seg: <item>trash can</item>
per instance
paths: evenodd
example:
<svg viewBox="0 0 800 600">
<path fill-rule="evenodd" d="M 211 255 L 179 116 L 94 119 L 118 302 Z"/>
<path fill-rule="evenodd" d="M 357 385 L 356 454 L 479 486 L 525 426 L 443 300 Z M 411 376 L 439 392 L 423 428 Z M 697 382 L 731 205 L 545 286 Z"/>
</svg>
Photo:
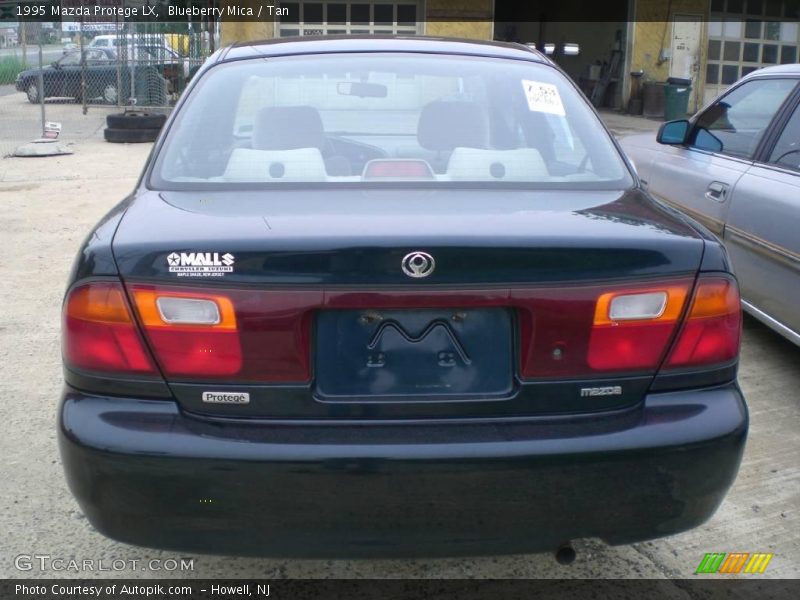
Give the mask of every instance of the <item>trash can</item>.
<svg viewBox="0 0 800 600">
<path fill-rule="evenodd" d="M 688 111 L 688 103 L 691 90 L 691 80 L 687 79 L 673 78 L 669 78 L 664 88 L 664 117 L 666 121 L 686 118 Z"/>
<path fill-rule="evenodd" d="M 664 104 L 665 94 L 663 90 L 666 84 L 659 82 L 653 82 L 647 81 L 642 86 L 642 90 L 643 116 L 649 118 L 656 118 L 660 119 L 664 117 Z"/>
</svg>

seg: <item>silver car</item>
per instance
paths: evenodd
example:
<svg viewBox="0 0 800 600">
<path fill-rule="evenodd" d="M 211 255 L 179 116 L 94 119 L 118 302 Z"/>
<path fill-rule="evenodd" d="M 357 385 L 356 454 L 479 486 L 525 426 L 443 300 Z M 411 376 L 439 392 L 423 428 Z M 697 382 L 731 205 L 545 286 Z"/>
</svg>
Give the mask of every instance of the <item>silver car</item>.
<svg viewBox="0 0 800 600">
<path fill-rule="evenodd" d="M 651 134 L 622 138 L 621 143 L 635 165 L 643 184 L 657 198 L 691 216 L 705 225 L 725 243 L 741 287 L 742 303 L 745 311 L 800 346 L 800 64 L 763 68 L 740 80 L 720 97 L 689 120 L 672 121 L 662 125 L 655 140 Z"/>
</svg>

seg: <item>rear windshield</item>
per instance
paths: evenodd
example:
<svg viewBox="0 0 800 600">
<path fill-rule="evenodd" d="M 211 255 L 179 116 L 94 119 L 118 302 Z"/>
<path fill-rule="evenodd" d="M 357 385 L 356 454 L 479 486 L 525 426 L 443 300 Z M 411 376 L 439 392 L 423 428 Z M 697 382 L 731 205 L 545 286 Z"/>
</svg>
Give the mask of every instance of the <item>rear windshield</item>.
<svg viewBox="0 0 800 600">
<path fill-rule="evenodd" d="M 564 76 L 551 67 L 530 62 L 472 57 L 391 53 L 322 55 L 248 60 L 221 65 L 206 73 L 176 117 L 155 163 L 149 182 L 160 189 L 219 189 L 281 185 L 352 185 L 413 183 L 427 185 L 477 184 L 481 187 L 498 185 L 615 188 L 630 185 L 629 173 L 601 123 Z"/>
</svg>

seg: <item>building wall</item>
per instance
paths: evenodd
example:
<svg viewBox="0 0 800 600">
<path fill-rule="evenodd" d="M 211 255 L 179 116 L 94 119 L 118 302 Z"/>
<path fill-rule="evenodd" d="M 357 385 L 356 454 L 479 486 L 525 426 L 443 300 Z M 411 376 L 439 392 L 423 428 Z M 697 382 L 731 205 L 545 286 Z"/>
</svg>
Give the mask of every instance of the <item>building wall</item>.
<svg viewBox="0 0 800 600">
<path fill-rule="evenodd" d="M 427 21 L 425 25 L 425 34 L 431 36 L 454 37 L 489 40 L 493 38 L 493 0 L 426 0 L 425 5 L 425 12 Z"/>
<path fill-rule="evenodd" d="M 491 40 L 493 36 L 493 21 L 490 20 L 486 21 L 430 21 L 425 24 L 425 34 L 429 36 L 465 38 L 483 40 Z"/>
<path fill-rule="evenodd" d="M 670 61 L 659 61 L 662 49 L 670 51 L 672 38 L 672 19 L 675 14 L 699 15 L 703 17 L 705 23 L 709 14 L 709 0 L 672 0 L 668 2 L 661 0 L 634 0 L 635 6 L 633 29 L 632 51 L 630 59 L 630 72 L 644 71 L 643 81 L 664 81 L 669 77 Z M 700 53 L 695 98 L 702 98 L 706 67 L 707 47 L 706 26 L 701 27 Z M 690 106 L 690 111 L 695 107 Z"/>
<path fill-rule="evenodd" d="M 241 22 L 225 21 L 220 24 L 221 40 L 221 45 L 223 46 L 237 42 L 244 41 L 254 41 L 274 38 L 275 30 L 274 24 L 271 20 L 260 22 Z"/>
<path fill-rule="evenodd" d="M 493 36 L 493 0 L 427 0 L 424 4 L 425 15 L 427 20 L 424 27 L 424 33 L 431 36 L 456 37 L 491 40 Z M 275 38 L 275 24 L 269 16 L 262 22 L 236 22 L 222 21 L 221 26 L 221 44 L 225 45 L 236 42 Z M 230 3 L 245 4 L 250 0 L 220 0 L 223 7 Z"/>
<path fill-rule="evenodd" d="M 275 25 L 271 16 L 266 16 L 263 21 L 253 22 L 247 22 L 223 21 L 220 25 L 220 42 L 222 46 L 242 41 L 252 41 L 270 39 L 275 36 Z M 257 7 L 257 3 L 253 0 L 220 0 L 220 5 L 223 9 L 227 9 L 227 5 L 242 6 L 252 5 Z"/>
</svg>

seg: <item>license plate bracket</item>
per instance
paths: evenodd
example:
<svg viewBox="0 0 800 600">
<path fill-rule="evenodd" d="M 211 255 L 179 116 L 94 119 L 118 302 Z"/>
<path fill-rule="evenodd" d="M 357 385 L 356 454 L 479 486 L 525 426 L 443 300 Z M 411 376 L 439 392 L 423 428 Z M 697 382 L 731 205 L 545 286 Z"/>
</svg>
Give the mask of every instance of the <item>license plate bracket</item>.
<svg viewBox="0 0 800 600">
<path fill-rule="evenodd" d="M 503 397 L 511 394 L 513 378 L 512 317 L 510 309 L 500 308 L 456 309 L 342 310 L 321 311 L 316 315 L 315 375 L 316 395 L 321 399 L 331 401 L 386 401 L 474 399 Z"/>
</svg>

